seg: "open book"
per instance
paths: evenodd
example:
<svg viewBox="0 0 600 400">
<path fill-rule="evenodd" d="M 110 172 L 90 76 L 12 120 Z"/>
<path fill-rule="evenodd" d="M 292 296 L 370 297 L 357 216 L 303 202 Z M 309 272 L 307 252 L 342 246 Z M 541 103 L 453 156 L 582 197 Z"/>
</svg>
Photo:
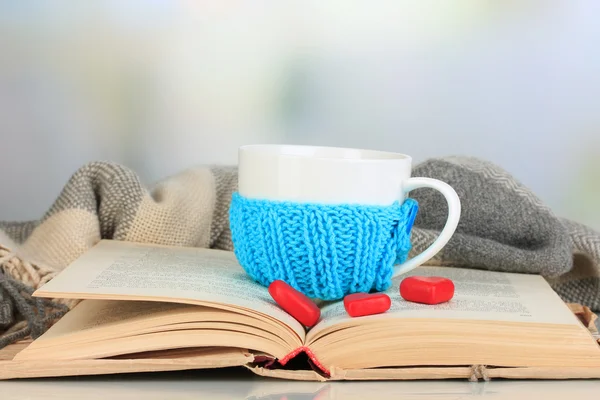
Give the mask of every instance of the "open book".
<svg viewBox="0 0 600 400">
<path fill-rule="evenodd" d="M 420 267 L 395 280 L 388 293 L 392 300 L 391 309 L 384 314 L 355 318 L 347 316 L 342 302 L 323 303 L 321 320 L 309 331 L 275 304 L 266 288 L 252 281 L 244 272 L 232 252 L 206 249 L 172 247 L 113 241 L 101 241 L 33 295 L 40 297 L 85 299 L 43 335 L 17 354 L 12 361 L 0 365 L 0 378 L 19 377 L 20 368 L 30 376 L 43 376 L 202 368 L 244 365 L 258 374 L 296 379 L 407 379 L 497 376 L 533 378 L 555 378 L 600 377 L 600 348 L 590 333 L 541 277 L 536 276 L 444 267 Z M 449 277 L 456 285 L 455 296 L 450 302 L 433 306 L 407 302 L 400 297 L 398 287 L 401 279 L 412 274 Z"/>
</svg>

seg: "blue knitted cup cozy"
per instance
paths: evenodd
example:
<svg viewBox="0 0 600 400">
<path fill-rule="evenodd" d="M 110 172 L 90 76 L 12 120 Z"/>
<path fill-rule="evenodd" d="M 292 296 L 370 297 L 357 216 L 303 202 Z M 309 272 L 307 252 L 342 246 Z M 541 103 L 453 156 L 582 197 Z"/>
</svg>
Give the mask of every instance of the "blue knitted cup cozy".
<svg viewBox="0 0 600 400">
<path fill-rule="evenodd" d="M 311 298 L 327 300 L 338 300 L 351 293 L 387 290 L 390 286 L 394 266 L 405 261 L 411 248 L 410 233 L 418 208 L 417 201 L 410 199 L 387 206 L 333 205 L 250 199 L 234 192 L 230 208 L 230 223 L 235 255 L 246 272 L 256 281 L 267 287 L 273 280 L 282 280 Z"/>
</svg>

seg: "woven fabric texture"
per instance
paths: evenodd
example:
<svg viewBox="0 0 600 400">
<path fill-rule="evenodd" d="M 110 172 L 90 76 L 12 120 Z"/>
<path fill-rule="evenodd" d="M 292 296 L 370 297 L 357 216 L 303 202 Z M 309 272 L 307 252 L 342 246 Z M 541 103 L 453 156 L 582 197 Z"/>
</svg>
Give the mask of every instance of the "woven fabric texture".
<svg viewBox="0 0 600 400">
<path fill-rule="evenodd" d="M 419 206 L 413 198 L 389 206 L 333 205 L 300 203 L 250 199 L 234 192 L 230 210 L 230 224 L 235 255 L 251 278 L 266 286 L 275 280 L 283 280 L 309 297 L 325 300 L 340 299 L 350 293 L 386 290 L 390 285 L 394 266 L 405 261 L 411 248 L 410 233 Z"/>
</svg>

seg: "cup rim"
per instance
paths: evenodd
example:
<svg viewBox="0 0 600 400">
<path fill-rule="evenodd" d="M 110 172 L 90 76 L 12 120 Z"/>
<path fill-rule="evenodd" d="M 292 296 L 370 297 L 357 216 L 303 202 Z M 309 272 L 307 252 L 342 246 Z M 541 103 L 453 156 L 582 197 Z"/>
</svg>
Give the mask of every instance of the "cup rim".
<svg viewBox="0 0 600 400">
<path fill-rule="evenodd" d="M 291 144 L 250 144 L 248 145 L 243 145 L 238 148 L 238 152 L 267 154 L 284 158 L 312 159 L 338 161 L 366 162 L 405 161 L 412 162 L 412 157 L 406 154 L 379 150 L 354 148 L 348 147 L 326 146 L 301 145 Z M 310 154 L 306 151 L 309 149 L 327 152 L 330 154 L 335 152 L 348 154 L 354 152 L 354 157 Z M 288 152 L 282 151 L 288 148 Z"/>
</svg>

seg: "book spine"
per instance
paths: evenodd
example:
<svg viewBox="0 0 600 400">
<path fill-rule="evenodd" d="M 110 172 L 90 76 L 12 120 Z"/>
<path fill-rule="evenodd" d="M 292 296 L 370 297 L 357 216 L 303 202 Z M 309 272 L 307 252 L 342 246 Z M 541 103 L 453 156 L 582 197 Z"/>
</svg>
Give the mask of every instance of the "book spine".
<svg viewBox="0 0 600 400">
<path fill-rule="evenodd" d="M 290 353 L 286 355 L 283 359 L 279 360 L 279 363 L 284 366 L 292 359 L 302 353 L 305 353 L 314 366 L 319 369 L 321 373 L 328 377 L 331 375 L 329 369 L 324 366 L 318 359 L 312 351 L 311 349 L 305 346 L 303 346 L 296 349 Z"/>
</svg>

